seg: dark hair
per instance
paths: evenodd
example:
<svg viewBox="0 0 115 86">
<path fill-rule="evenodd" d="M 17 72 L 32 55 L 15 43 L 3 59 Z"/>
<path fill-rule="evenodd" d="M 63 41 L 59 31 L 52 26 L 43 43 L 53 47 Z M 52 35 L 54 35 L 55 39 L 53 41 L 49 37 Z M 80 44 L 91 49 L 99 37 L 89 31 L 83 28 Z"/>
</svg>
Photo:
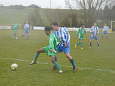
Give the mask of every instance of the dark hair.
<svg viewBox="0 0 115 86">
<path fill-rule="evenodd" d="M 55 22 L 53 23 L 52 24 L 52 25 L 57 26 L 58 26 L 60 25 L 56 22 Z"/>
<path fill-rule="evenodd" d="M 50 27 L 46 26 L 44 30 L 47 31 L 51 31 L 53 29 Z"/>
<path fill-rule="evenodd" d="M 84 25 L 85 27 L 85 24 L 81 24 L 82 27 Z"/>
</svg>

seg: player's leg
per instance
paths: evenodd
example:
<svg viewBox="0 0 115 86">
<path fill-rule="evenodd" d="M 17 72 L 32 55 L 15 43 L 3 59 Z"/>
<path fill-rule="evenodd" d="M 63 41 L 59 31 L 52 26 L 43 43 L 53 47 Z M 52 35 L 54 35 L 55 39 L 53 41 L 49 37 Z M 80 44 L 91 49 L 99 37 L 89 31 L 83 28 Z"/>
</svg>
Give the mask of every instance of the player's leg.
<svg viewBox="0 0 115 86">
<path fill-rule="evenodd" d="M 56 69 L 55 64 L 52 69 L 53 70 L 55 71 Z M 56 57 L 52 60 L 55 60 L 57 63 L 57 56 L 54 56 Z M 53 63 L 53 62 L 52 61 L 52 63 Z"/>
<path fill-rule="evenodd" d="M 92 47 L 92 40 L 89 40 L 89 45 L 91 49 Z"/>
<path fill-rule="evenodd" d="M 83 47 L 84 44 L 83 43 L 83 38 L 81 38 L 80 41 L 80 46 L 81 50 L 85 49 Z"/>
<path fill-rule="evenodd" d="M 78 39 L 77 41 L 76 39 L 75 48 L 77 48 Z"/>
<path fill-rule="evenodd" d="M 15 32 L 14 35 L 15 39 L 17 40 L 18 39 L 17 32 Z"/>
<path fill-rule="evenodd" d="M 77 44 L 77 46 L 80 46 L 80 39 L 78 39 Z"/>
<path fill-rule="evenodd" d="M 95 40 L 97 41 L 97 45 L 99 48 L 100 45 L 99 40 Z"/>
<path fill-rule="evenodd" d="M 97 43 L 98 48 L 100 45 L 98 36 L 95 36 L 95 39 Z"/>
<path fill-rule="evenodd" d="M 29 39 L 29 33 L 27 31 L 25 34 L 25 38 L 28 39 Z"/>
<path fill-rule="evenodd" d="M 73 71 L 77 71 L 77 67 L 76 62 L 70 54 L 70 46 L 69 46 L 65 48 L 64 47 L 63 51 L 66 57 L 70 62 L 72 64 L 73 70 Z"/>
<path fill-rule="evenodd" d="M 65 53 L 65 54 L 67 58 L 70 62 L 72 65 L 73 70 L 74 72 L 77 71 L 77 67 L 76 62 L 69 53 Z"/>
<path fill-rule="evenodd" d="M 57 59 L 57 57 L 55 56 L 51 56 L 51 60 L 53 65 L 53 69 L 59 71 L 57 72 L 62 73 L 63 72 L 60 64 L 58 64 Z"/>
<path fill-rule="evenodd" d="M 79 37 L 76 41 L 75 46 L 75 48 L 78 48 L 76 47 L 80 45 Z"/>
<path fill-rule="evenodd" d="M 28 39 L 29 39 L 29 28 L 27 28 L 25 32 L 26 32 L 25 38 Z"/>
<path fill-rule="evenodd" d="M 65 55 L 72 65 L 73 69 L 73 71 L 77 71 L 77 67 L 76 62 L 72 57 L 70 54 L 70 44 L 69 46 L 65 48 L 64 46 L 57 46 L 57 51 L 60 52 L 64 52 Z"/>
<path fill-rule="evenodd" d="M 92 47 L 92 41 L 94 38 L 94 36 L 92 35 L 90 35 L 89 40 L 89 45 L 91 49 Z"/>
<path fill-rule="evenodd" d="M 33 57 L 32 58 L 32 62 L 29 64 L 33 65 L 31 64 L 36 64 L 37 58 L 39 57 L 40 53 L 45 53 L 45 50 L 42 48 L 38 50 L 37 51 Z"/>
</svg>

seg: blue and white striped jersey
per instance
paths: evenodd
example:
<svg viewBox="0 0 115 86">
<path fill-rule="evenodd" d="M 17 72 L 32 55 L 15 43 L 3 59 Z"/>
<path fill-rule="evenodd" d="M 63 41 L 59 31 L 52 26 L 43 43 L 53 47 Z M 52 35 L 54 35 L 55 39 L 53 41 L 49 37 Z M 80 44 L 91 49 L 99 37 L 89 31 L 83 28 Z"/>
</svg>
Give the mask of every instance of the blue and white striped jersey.
<svg viewBox="0 0 115 86">
<path fill-rule="evenodd" d="M 97 35 L 99 32 L 99 27 L 97 26 L 92 26 L 91 28 L 91 32 L 93 35 Z"/>
<path fill-rule="evenodd" d="M 70 41 L 70 35 L 68 29 L 65 27 L 60 27 L 58 31 L 54 31 L 54 33 L 58 39 L 59 39 L 60 43 L 67 43 L 67 45 Z"/>
</svg>

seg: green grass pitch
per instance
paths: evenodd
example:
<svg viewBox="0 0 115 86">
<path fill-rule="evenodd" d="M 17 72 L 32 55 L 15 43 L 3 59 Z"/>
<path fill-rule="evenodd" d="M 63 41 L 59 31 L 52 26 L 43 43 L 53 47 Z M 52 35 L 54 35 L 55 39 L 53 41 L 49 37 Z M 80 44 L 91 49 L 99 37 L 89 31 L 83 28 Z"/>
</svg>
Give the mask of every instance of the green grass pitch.
<svg viewBox="0 0 115 86">
<path fill-rule="evenodd" d="M 21 35 L 22 30 L 18 32 L 19 38 L 19 40 L 14 40 L 12 37 L 12 32 L 9 30 L 0 30 L 0 86 L 115 86 L 115 34 L 113 33 L 109 34 L 110 39 L 108 39 L 100 40 L 101 44 L 100 49 L 95 46 L 94 47 L 90 49 L 88 46 L 88 42 L 86 39 L 85 44 L 85 48 L 86 49 L 82 50 L 78 48 L 76 49 L 74 48 L 75 42 L 76 36 L 75 38 L 75 33 L 71 32 L 71 54 L 78 63 L 79 69 L 79 71 L 75 73 L 74 74 L 71 70 L 70 64 L 63 54 L 58 54 L 59 63 L 62 64 L 62 65 L 64 72 L 63 74 L 59 74 L 51 70 L 52 69 L 52 65 L 50 61 L 50 57 L 44 54 L 41 55 L 39 59 L 40 64 L 35 65 L 31 66 L 28 64 L 31 62 L 31 58 L 34 54 L 37 49 L 47 45 L 48 41 L 47 36 L 45 36 L 44 32 L 40 31 L 32 31 L 31 36 L 29 40 L 25 40 Z M 19 67 L 16 71 L 12 72 L 10 69 L 10 65 L 13 63 L 18 63 Z M 47 64 L 41 64 L 43 63 L 49 63 Z"/>
</svg>

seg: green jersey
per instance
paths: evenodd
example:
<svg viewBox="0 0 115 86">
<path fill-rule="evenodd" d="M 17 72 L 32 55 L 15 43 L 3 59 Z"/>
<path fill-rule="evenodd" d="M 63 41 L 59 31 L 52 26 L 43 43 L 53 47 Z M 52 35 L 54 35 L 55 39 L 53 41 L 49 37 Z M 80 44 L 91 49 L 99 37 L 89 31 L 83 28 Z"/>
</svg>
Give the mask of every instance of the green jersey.
<svg viewBox="0 0 115 86">
<path fill-rule="evenodd" d="M 12 27 L 12 29 L 15 33 L 16 32 L 18 28 L 18 24 L 14 24 Z"/>
<path fill-rule="evenodd" d="M 56 48 L 59 43 L 57 38 L 54 33 L 51 33 L 49 36 L 49 45 L 48 46 L 43 48 L 46 53 L 50 56 L 55 56 L 56 54 L 57 53 L 53 51 L 56 51 Z"/>
<path fill-rule="evenodd" d="M 83 28 L 79 28 L 79 30 L 77 32 L 77 36 L 80 40 L 84 39 L 84 34 L 85 36 L 86 30 Z"/>
<path fill-rule="evenodd" d="M 51 33 L 49 37 L 49 49 L 57 50 L 56 49 L 56 48 L 59 42 L 57 38 L 54 33 Z"/>
</svg>

